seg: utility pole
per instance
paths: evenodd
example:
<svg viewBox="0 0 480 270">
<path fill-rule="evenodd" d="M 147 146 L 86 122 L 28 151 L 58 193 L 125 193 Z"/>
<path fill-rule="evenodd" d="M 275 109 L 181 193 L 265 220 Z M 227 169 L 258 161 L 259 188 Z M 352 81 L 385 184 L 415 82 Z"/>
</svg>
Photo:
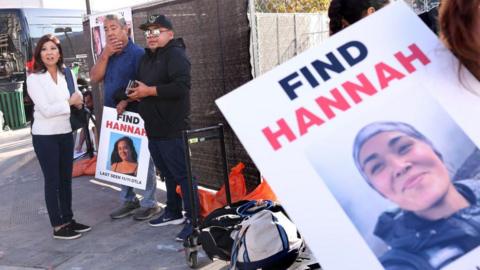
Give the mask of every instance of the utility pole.
<svg viewBox="0 0 480 270">
<path fill-rule="evenodd" d="M 87 15 L 90 15 L 91 13 L 90 5 L 90 1 L 89 0 L 85 0 L 86 2 L 86 7 Z"/>
</svg>

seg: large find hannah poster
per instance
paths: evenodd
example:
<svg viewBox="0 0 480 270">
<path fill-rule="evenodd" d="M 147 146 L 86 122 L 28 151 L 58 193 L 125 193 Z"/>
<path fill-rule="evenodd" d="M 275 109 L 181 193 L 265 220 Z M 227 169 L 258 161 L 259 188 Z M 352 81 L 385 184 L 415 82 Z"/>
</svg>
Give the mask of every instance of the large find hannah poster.
<svg viewBox="0 0 480 270">
<path fill-rule="evenodd" d="M 469 73 L 459 79 L 458 62 L 407 6 L 400 1 L 390 5 L 330 38 L 320 47 L 309 50 L 264 75 L 217 100 L 217 104 L 262 173 L 266 177 L 324 269 L 366 269 L 371 270 L 394 269 L 440 269 L 473 270 L 480 269 L 480 196 L 480 126 L 477 119 L 480 114 L 480 98 L 470 93 L 480 89 L 478 81 L 472 80 Z"/>
</svg>

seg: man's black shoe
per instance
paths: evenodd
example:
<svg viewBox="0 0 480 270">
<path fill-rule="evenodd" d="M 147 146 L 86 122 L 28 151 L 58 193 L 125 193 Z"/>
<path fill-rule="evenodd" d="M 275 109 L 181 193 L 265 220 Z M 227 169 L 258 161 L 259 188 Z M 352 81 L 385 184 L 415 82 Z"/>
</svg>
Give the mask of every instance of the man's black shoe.
<svg viewBox="0 0 480 270">
<path fill-rule="evenodd" d="M 81 237 L 81 234 L 76 232 L 68 225 L 67 225 L 56 231 L 54 229 L 53 236 L 56 240 L 57 239 L 69 240 L 74 239 Z"/>
</svg>

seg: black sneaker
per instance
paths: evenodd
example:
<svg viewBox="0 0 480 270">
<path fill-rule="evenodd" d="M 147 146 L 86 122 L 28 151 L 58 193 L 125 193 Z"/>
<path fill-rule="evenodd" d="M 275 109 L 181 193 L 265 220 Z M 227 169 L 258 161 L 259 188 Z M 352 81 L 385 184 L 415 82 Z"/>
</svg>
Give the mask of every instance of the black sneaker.
<svg viewBox="0 0 480 270">
<path fill-rule="evenodd" d="M 118 219 L 123 218 L 132 214 L 133 214 L 136 209 L 140 207 L 140 204 L 138 200 L 136 198 L 135 201 L 132 201 L 126 202 L 119 208 L 113 211 L 110 215 L 111 218 L 114 219 Z"/>
<path fill-rule="evenodd" d="M 82 233 L 87 232 L 91 230 L 91 227 L 80 223 L 78 223 L 73 219 L 69 225 L 74 231 L 78 233 Z"/>
<path fill-rule="evenodd" d="M 185 224 L 183 228 L 180 232 L 176 237 L 175 240 L 180 242 L 184 242 L 193 232 L 193 227 L 191 221 L 188 219 L 187 218 Z"/>
<path fill-rule="evenodd" d="M 63 227 L 60 230 L 56 231 L 54 229 L 53 236 L 56 239 L 60 239 L 69 240 L 78 238 L 82 236 L 81 234 L 74 231 L 71 227 L 71 226 L 68 225 Z"/>
<path fill-rule="evenodd" d="M 133 219 L 136 220 L 146 220 L 151 218 L 155 215 L 161 212 L 162 208 L 158 206 L 156 206 L 149 208 L 141 207 L 140 209 L 136 210 L 133 216 Z"/>
<path fill-rule="evenodd" d="M 181 224 L 184 222 L 184 218 L 183 215 L 179 214 L 180 215 L 171 215 L 169 212 L 165 211 L 161 216 L 156 219 L 153 219 L 149 221 L 149 225 L 155 227 L 169 225 L 176 225 Z"/>
</svg>

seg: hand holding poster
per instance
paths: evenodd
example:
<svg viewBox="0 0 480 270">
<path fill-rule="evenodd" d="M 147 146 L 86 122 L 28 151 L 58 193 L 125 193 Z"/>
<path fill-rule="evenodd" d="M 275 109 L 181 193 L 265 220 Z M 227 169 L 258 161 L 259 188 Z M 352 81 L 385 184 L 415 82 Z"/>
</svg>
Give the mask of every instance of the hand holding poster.
<svg viewBox="0 0 480 270">
<path fill-rule="evenodd" d="M 431 32 L 404 3 L 398 2 L 388 6 L 329 39 L 322 47 L 309 50 L 272 71 L 219 99 L 217 103 L 258 167 L 274 189 L 324 269 L 470 269 L 475 270 L 480 267 L 480 205 L 480 149 L 480 130 L 474 115 L 480 115 L 480 99 L 464 89 L 465 84 L 478 90 L 480 84 L 467 73 L 462 84 L 458 78 L 458 63 Z"/>
<path fill-rule="evenodd" d="M 118 115 L 114 108 L 104 107 L 103 111 L 102 124 L 97 162 L 96 174 L 96 178 L 112 182 L 145 190 L 147 174 L 150 157 L 148 149 L 148 142 L 143 121 L 137 113 L 128 112 Z"/>
</svg>

